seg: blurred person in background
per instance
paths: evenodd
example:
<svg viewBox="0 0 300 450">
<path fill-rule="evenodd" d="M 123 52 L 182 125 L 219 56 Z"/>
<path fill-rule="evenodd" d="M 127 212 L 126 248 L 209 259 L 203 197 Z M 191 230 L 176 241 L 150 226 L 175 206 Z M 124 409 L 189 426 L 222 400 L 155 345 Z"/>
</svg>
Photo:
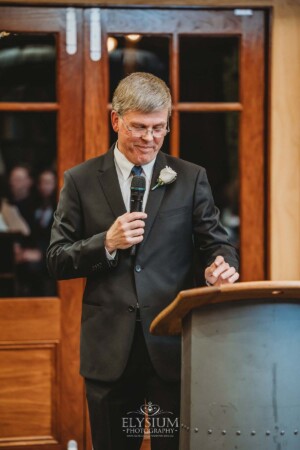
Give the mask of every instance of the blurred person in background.
<svg viewBox="0 0 300 450">
<path fill-rule="evenodd" d="M 0 181 L 0 232 L 4 232 L 19 233 L 27 237 L 31 233 L 28 225 L 21 215 L 17 207 L 9 203 L 8 199 L 6 198 L 4 185 L 4 181 L 2 178 Z"/>
<path fill-rule="evenodd" d="M 30 232 L 29 226 L 21 215 L 17 207 L 13 205 L 11 205 L 7 199 L 7 191 L 5 188 L 4 178 L 0 178 L 0 256 L 0 274 L 5 276 L 0 276 L 0 297 L 8 297 L 13 296 L 17 293 L 18 285 L 18 278 L 16 272 L 16 264 L 17 254 L 20 248 L 20 242 L 27 236 L 29 236 Z"/>
<path fill-rule="evenodd" d="M 36 191 L 34 215 L 33 236 L 36 248 L 40 253 L 41 257 L 35 268 L 36 272 L 38 269 L 38 278 L 35 278 L 35 291 L 41 293 L 38 295 L 43 295 L 47 296 L 56 295 L 56 282 L 52 279 L 49 276 L 46 264 L 46 253 L 50 240 L 51 231 L 53 220 L 53 215 L 56 208 L 56 197 L 57 179 L 55 171 L 51 169 L 45 169 L 38 175 L 36 187 Z"/>
<path fill-rule="evenodd" d="M 55 209 L 56 175 L 54 171 L 50 169 L 43 170 L 38 176 L 35 185 L 30 167 L 25 165 L 19 165 L 14 167 L 10 173 L 9 180 L 10 191 L 12 200 L 19 210 L 23 217 L 26 217 L 30 225 L 30 235 L 25 239 L 20 240 L 15 247 L 15 255 L 17 266 L 19 296 L 50 296 L 56 294 L 56 283 L 49 278 L 45 262 L 45 256 L 47 247 L 49 243 L 54 209 Z"/>
<path fill-rule="evenodd" d="M 37 229 L 46 235 L 47 241 L 47 247 L 49 242 L 52 223 L 53 221 L 53 214 L 56 207 L 56 173 L 51 169 L 46 169 L 39 174 L 37 182 L 37 192 L 35 204 L 34 219 L 35 225 L 35 229 Z"/>
<path fill-rule="evenodd" d="M 34 221 L 34 204 L 32 192 L 33 182 L 32 171 L 30 166 L 22 163 L 13 167 L 9 173 L 8 182 L 10 191 L 9 194 L 9 198 L 10 202 L 18 208 L 21 214 L 24 218 L 28 224 L 31 229 Z"/>
</svg>

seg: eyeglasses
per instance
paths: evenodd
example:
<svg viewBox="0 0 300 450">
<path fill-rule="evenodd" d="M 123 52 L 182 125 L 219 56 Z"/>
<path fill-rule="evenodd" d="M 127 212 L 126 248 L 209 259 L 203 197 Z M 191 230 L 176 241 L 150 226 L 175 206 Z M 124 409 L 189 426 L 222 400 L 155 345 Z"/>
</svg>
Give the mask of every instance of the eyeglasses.
<svg viewBox="0 0 300 450">
<path fill-rule="evenodd" d="M 122 116 L 119 116 L 120 118 L 123 122 L 126 129 L 131 133 L 133 137 L 139 138 L 144 137 L 150 132 L 153 138 L 161 138 L 165 136 L 170 130 L 169 128 L 169 124 L 168 122 L 166 126 L 164 125 L 158 125 L 153 128 L 150 128 L 145 126 L 141 126 L 133 125 L 129 127 Z"/>
</svg>

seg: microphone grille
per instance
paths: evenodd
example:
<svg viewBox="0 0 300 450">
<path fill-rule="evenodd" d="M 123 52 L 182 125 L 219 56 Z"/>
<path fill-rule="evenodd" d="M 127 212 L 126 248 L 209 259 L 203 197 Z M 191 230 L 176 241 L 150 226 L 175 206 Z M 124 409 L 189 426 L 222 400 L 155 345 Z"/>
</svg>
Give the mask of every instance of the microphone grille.
<svg viewBox="0 0 300 450">
<path fill-rule="evenodd" d="M 144 191 L 146 186 L 146 181 L 144 176 L 140 176 L 136 175 L 138 176 L 133 176 L 131 183 L 131 190 L 133 190 Z"/>
</svg>

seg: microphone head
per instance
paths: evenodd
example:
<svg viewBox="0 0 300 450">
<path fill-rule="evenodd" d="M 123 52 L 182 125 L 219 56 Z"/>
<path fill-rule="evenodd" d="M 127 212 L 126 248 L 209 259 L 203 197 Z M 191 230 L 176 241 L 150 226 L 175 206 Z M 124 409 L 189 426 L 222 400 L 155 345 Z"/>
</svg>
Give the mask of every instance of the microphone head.
<svg viewBox="0 0 300 450">
<path fill-rule="evenodd" d="M 131 183 L 131 192 L 132 194 L 137 193 L 144 193 L 146 188 L 146 181 L 144 176 L 140 176 L 136 175 L 137 176 L 133 176 Z"/>
<path fill-rule="evenodd" d="M 142 207 L 143 199 L 146 187 L 146 180 L 144 176 L 140 176 L 136 175 L 137 176 L 133 176 L 131 183 L 131 189 L 130 208 L 130 212 L 140 212 L 142 211 Z"/>
</svg>

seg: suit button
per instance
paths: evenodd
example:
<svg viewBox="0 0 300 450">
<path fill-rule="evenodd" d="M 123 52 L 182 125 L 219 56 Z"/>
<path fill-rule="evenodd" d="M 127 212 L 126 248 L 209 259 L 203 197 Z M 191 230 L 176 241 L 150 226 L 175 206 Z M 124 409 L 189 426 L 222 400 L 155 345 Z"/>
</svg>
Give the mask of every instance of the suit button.
<svg viewBox="0 0 300 450">
<path fill-rule="evenodd" d="M 131 305 L 128 307 L 128 311 L 131 312 L 135 311 L 135 307 Z"/>
<path fill-rule="evenodd" d="M 135 271 L 139 273 L 139 271 L 140 273 L 142 269 L 140 265 L 136 265 L 135 267 Z"/>
</svg>

